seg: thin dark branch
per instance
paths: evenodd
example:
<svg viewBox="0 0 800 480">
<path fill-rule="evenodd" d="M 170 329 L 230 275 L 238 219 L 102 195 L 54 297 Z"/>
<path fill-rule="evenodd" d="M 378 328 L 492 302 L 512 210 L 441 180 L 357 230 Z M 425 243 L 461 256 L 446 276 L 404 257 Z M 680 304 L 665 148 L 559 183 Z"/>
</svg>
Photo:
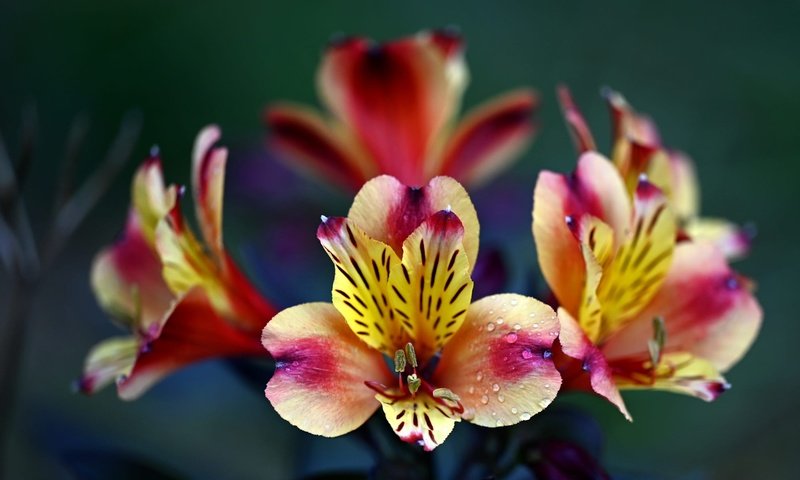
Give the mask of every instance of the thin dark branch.
<svg viewBox="0 0 800 480">
<path fill-rule="evenodd" d="M 65 204 L 74 190 L 74 178 L 77 165 L 84 141 L 87 135 L 89 122 L 84 115 L 79 115 L 74 120 L 71 126 L 67 139 L 65 147 L 65 155 L 58 181 L 55 194 L 53 211 L 55 215 Z"/>
<path fill-rule="evenodd" d="M 125 118 L 115 139 L 104 160 L 101 164 L 55 215 L 43 255 L 45 264 L 49 265 L 61 249 L 66 241 L 94 207 L 108 189 L 131 155 L 141 128 L 141 116 L 137 113 L 129 113 Z"/>
<path fill-rule="evenodd" d="M 37 130 L 38 118 L 35 107 L 31 105 L 24 110 L 22 118 L 22 123 L 20 147 L 20 151 L 14 166 L 17 186 L 18 191 L 22 191 L 29 174 L 32 162 L 36 135 Z"/>
</svg>

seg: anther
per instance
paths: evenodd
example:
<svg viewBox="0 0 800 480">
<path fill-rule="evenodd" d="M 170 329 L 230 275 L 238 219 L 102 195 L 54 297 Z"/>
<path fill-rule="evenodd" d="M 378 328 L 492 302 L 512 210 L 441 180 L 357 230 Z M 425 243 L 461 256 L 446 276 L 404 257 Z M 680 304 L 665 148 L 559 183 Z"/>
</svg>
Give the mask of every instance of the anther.
<svg viewBox="0 0 800 480">
<path fill-rule="evenodd" d="M 418 365 L 416 354 L 413 346 L 409 341 L 405 347 L 405 352 L 408 363 L 410 364 L 412 368 L 417 369 Z"/>
<path fill-rule="evenodd" d="M 403 350 L 398 350 L 395 352 L 394 363 L 394 369 L 396 373 L 401 373 L 405 370 L 406 366 L 406 357 Z"/>
<path fill-rule="evenodd" d="M 450 390 L 446 388 L 438 388 L 433 390 L 433 394 L 434 398 L 440 398 L 451 401 L 457 404 L 460 400 L 460 397 L 456 394 Z"/>
</svg>

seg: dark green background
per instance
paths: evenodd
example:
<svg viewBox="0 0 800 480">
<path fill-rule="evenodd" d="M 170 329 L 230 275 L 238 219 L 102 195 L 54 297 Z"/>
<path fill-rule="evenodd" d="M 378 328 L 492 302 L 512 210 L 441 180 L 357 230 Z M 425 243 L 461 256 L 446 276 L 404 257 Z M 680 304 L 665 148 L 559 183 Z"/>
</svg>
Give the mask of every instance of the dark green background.
<svg viewBox="0 0 800 480">
<path fill-rule="evenodd" d="M 800 331 L 797 314 L 798 158 L 797 138 L 800 82 L 798 3 L 664 2 L 449 2 L 312 2 L 272 5 L 266 2 L 30 1 L 0 5 L 0 130 L 13 151 L 22 107 L 35 103 L 40 120 L 33 182 L 27 192 L 35 214 L 47 213 L 47 196 L 71 119 L 82 112 L 92 121 L 84 168 L 98 161 L 126 111 L 135 106 L 143 114 L 144 128 L 135 159 L 143 158 L 151 144 L 160 144 L 170 179 L 187 180 L 191 142 L 200 127 L 214 121 L 222 126 L 225 142 L 241 153 L 262 142 L 261 109 L 280 98 L 315 103 L 313 77 L 322 47 L 332 33 L 343 32 L 389 39 L 429 27 L 458 25 L 467 39 L 472 82 L 464 100 L 467 107 L 513 86 L 532 85 L 543 94 L 542 129 L 535 144 L 499 184 L 529 192 L 539 169 L 569 170 L 575 159 L 553 95 L 557 82 L 569 84 L 600 140 L 607 139 L 608 119 L 598 89 L 605 84 L 621 90 L 638 109 L 654 116 L 668 144 L 683 149 L 696 160 L 703 187 L 703 212 L 756 223 L 760 231 L 752 255 L 736 268 L 756 280 L 766 319 L 761 335 L 746 359 L 727 375 L 734 388 L 714 404 L 675 395 L 648 392 L 625 394 L 635 422 L 630 425 L 600 400 L 580 401 L 598 415 L 608 435 L 605 462 L 617 472 L 647 472 L 669 478 L 791 478 L 797 469 L 800 379 L 795 358 Z M 91 399 L 71 394 L 69 387 L 91 345 L 115 332 L 95 304 L 87 283 L 91 255 L 112 240 L 123 224 L 133 161 L 108 197 L 78 233 L 44 285 L 32 321 L 13 442 L 14 470 L 19 478 L 66 478 L 61 462 L 66 450 L 80 448 L 122 449 L 198 478 L 283 478 L 302 468 L 319 468 L 361 455 L 349 442 L 311 439 L 278 418 L 263 398 L 253 394 L 218 364 L 199 365 L 172 377 L 135 403 L 119 402 L 111 389 Z M 533 269 L 534 255 L 529 233 L 530 197 L 509 203 L 500 222 L 519 226 L 509 232 L 483 231 L 485 239 L 504 240 L 508 257 L 523 259 L 523 269 Z M 235 222 L 241 215 L 230 202 L 225 232 L 235 254 L 253 230 Z M 348 200 L 327 191 L 323 199 L 334 202 L 325 213 L 344 214 Z M 296 293 L 299 299 L 325 299 L 323 287 Z M 331 275 L 323 255 L 313 252 L 322 275 Z M 310 237 L 319 211 L 309 213 Z M 274 219 L 259 217 L 268 231 Z M 346 453 L 331 459 L 329 447 Z M 517 271 L 515 288 L 525 288 Z M 0 297 L 6 303 L 5 276 Z"/>
</svg>

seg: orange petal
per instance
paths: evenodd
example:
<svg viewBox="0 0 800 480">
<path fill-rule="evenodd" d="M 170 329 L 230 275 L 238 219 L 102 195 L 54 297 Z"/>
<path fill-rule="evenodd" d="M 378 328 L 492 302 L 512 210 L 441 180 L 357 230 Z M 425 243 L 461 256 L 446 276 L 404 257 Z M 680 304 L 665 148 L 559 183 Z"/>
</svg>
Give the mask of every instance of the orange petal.
<svg viewBox="0 0 800 480">
<path fill-rule="evenodd" d="M 203 129 L 198 135 L 194 144 L 192 168 L 192 184 L 197 216 L 205 242 L 211 248 L 215 255 L 220 255 L 223 249 L 222 238 L 222 216 L 225 170 L 228 152 L 226 148 L 215 146 L 221 135 L 219 128 L 214 124 Z"/>
<path fill-rule="evenodd" d="M 368 380 L 388 383 L 393 379 L 380 353 L 371 349 L 355 335 L 332 304 L 310 303 L 289 308 L 276 315 L 264 329 L 262 342 L 276 360 L 276 370 L 264 393 L 280 416 L 292 424 L 309 433 L 331 437 L 344 434 L 362 425 L 375 411 L 379 404 L 374 398 L 374 392 L 363 383 Z"/>
<path fill-rule="evenodd" d="M 114 245 L 101 251 L 94 260 L 91 273 L 91 284 L 96 297 L 101 307 L 132 330 L 144 332 L 159 328 L 164 314 L 169 308 L 173 296 L 162 277 L 162 265 L 155 252 L 151 243 L 149 243 L 138 215 L 133 210 L 129 216 L 124 234 Z"/>
<path fill-rule="evenodd" d="M 684 232 L 694 242 L 709 243 L 715 245 L 728 260 L 735 260 L 746 256 L 751 247 L 753 239 L 752 228 L 742 227 L 724 219 L 710 218 L 694 218 L 684 225 Z"/>
<path fill-rule="evenodd" d="M 445 345 L 459 329 L 464 320 L 471 300 L 473 287 L 468 260 L 462 243 L 464 229 L 459 219 L 452 211 L 442 210 L 428 218 L 404 241 L 402 264 L 393 266 L 389 278 L 389 295 L 396 315 L 410 336 L 422 365 Z"/>
<path fill-rule="evenodd" d="M 538 107 L 538 97 L 531 91 L 524 90 L 510 93 L 490 101 L 470 112 L 458 126 L 447 144 L 440 166 L 432 166 L 428 176 L 439 174 L 451 176 L 463 183 L 474 184 L 484 183 L 515 160 L 530 140 L 535 129 L 532 117 Z"/>
<path fill-rule="evenodd" d="M 579 244 L 568 225 L 575 225 L 583 215 L 590 214 L 611 226 L 616 237 L 621 238 L 629 224 L 631 207 L 622 180 L 614 167 L 606 158 L 592 152 L 581 155 L 576 171 L 568 176 L 546 171 L 540 173 L 534 193 L 533 220 L 533 231 L 540 267 L 546 280 L 561 304 L 569 311 L 577 314 L 583 292 L 585 277 L 584 262 Z"/>
<path fill-rule="evenodd" d="M 595 141 L 582 113 L 574 102 L 570 90 L 564 85 L 558 87 L 557 91 L 563 115 L 573 141 L 579 154 L 588 151 L 596 151 L 597 149 Z"/>
<path fill-rule="evenodd" d="M 277 149 L 284 153 L 291 166 L 342 186 L 350 190 L 356 190 L 378 173 L 378 167 L 361 152 L 354 139 L 348 138 L 338 125 L 329 124 L 315 112 L 302 107 L 286 105 L 280 105 L 269 108 L 264 119 L 271 129 L 272 136 L 270 140 Z"/>
<path fill-rule="evenodd" d="M 682 220 L 693 218 L 699 213 L 699 186 L 693 162 L 689 157 L 681 152 L 669 152 L 669 166 L 671 182 L 671 186 L 669 196 L 672 207 L 677 217 Z"/>
<path fill-rule="evenodd" d="M 664 317 L 666 333 L 665 351 L 684 351 L 708 360 L 719 372 L 725 372 L 743 356 L 753 342 L 760 327 L 763 315 L 760 306 L 747 287 L 747 282 L 729 268 L 722 253 L 713 246 L 708 244 L 680 243 L 675 249 L 674 260 L 663 285 L 648 307 L 638 315 L 638 319 L 627 326 L 609 340 L 604 348 L 607 358 L 620 358 L 643 355 L 647 347 L 647 340 L 652 337 L 651 321 L 656 316 Z"/>
<path fill-rule="evenodd" d="M 381 403 L 387 420 L 397 435 L 404 441 L 421 445 L 425 451 L 431 451 L 444 441 L 454 428 L 455 422 L 460 421 L 460 417 L 437 403 L 435 399 L 425 392 L 419 392 L 413 397 L 408 397 L 400 399 L 392 399 L 379 394 L 375 396 Z"/>
<path fill-rule="evenodd" d="M 434 213 L 448 208 L 459 217 L 464 227 L 463 245 L 469 261 L 470 269 L 474 268 L 477 257 L 479 240 L 479 225 L 475 209 L 465 189 L 456 181 L 448 177 L 435 177 L 423 188 L 414 188 L 406 186 L 393 177 L 384 175 L 369 181 L 356 196 L 347 216 L 371 237 L 391 246 L 398 256 L 402 254 L 403 241 L 424 221 Z"/>
<path fill-rule="evenodd" d="M 558 312 L 561 327 L 558 345 L 560 350 L 556 356 L 556 363 L 563 377 L 565 390 L 584 390 L 593 392 L 604 398 L 617 407 L 630 422 L 631 418 L 613 378 L 612 371 L 604 355 L 589 339 L 574 318 L 561 307 Z"/>
<path fill-rule="evenodd" d="M 398 177 L 403 183 L 413 186 L 422 186 L 425 182 L 425 162 L 429 149 L 447 121 L 453 115 L 456 103 L 448 68 L 448 60 L 437 43 L 423 37 L 411 37 L 379 45 L 362 38 L 351 38 L 332 45 L 326 53 L 318 74 L 318 82 L 322 97 L 332 112 L 350 128 L 379 166 L 380 171 Z"/>
<path fill-rule="evenodd" d="M 383 352 L 391 357 L 398 348 L 404 348 L 407 337 L 401 325 L 401 318 L 397 316 L 392 304 L 389 289 L 389 273 L 399 264 L 399 260 L 390 247 L 367 236 L 355 223 L 343 218 L 324 218 L 317 231 L 317 237 L 336 268 L 332 292 L 334 305 L 354 333 L 369 346 Z"/>
<path fill-rule="evenodd" d="M 246 333 L 233 327 L 216 313 L 206 295 L 199 289 L 193 289 L 180 299 L 166 315 L 161 330 L 148 338 L 142 339 L 135 363 L 129 374 L 117 379 L 117 387 L 120 398 L 130 400 L 137 398 L 163 377 L 176 370 L 192 363 L 213 358 L 236 356 L 266 356 L 267 353 L 260 344 L 257 336 L 251 332 Z"/>
<path fill-rule="evenodd" d="M 526 420 L 552 403 L 561 385 L 561 378 L 553 363 L 551 349 L 559 331 L 559 324 L 555 314 L 550 307 L 534 299 L 514 294 L 502 294 L 486 297 L 471 304 L 463 326 L 444 349 L 433 379 L 435 383 L 449 389 L 459 396 L 466 410 L 463 417 L 478 425 L 494 427 L 513 424 Z"/>
</svg>

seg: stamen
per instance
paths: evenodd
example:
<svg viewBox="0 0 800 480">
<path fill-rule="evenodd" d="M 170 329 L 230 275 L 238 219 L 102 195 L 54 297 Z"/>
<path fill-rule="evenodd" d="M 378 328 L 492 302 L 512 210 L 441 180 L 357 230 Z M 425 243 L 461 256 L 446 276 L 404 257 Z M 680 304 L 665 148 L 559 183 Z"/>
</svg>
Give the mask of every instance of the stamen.
<svg viewBox="0 0 800 480">
<path fill-rule="evenodd" d="M 409 364 L 415 369 L 418 367 L 417 359 L 413 345 L 410 342 L 406 344 L 405 350 L 406 356 Z"/>
</svg>

